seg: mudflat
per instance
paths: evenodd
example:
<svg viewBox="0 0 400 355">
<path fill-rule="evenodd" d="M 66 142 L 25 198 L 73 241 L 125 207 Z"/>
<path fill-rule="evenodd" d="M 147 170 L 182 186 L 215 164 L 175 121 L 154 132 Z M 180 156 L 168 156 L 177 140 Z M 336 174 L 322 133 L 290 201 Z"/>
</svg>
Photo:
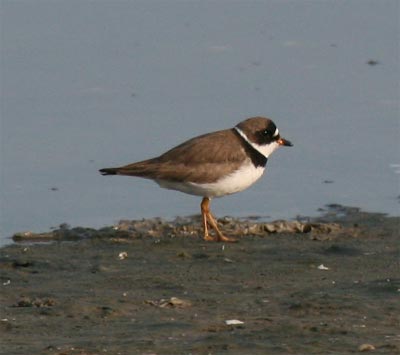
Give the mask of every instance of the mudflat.
<svg viewBox="0 0 400 355">
<path fill-rule="evenodd" d="M 27 233 L 15 235 L 17 242 L 0 250 L 0 353 L 9 355 L 34 354 L 65 355 L 82 354 L 351 354 L 370 351 L 375 354 L 400 354 L 400 217 L 391 217 L 338 206 L 331 206 L 323 217 L 305 222 L 266 224 L 256 220 L 224 219 L 222 229 L 239 238 L 238 243 L 223 243 L 204 242 L 201 238 L 198 220 L 194 218 L 179 219 L 173 222 L 159 220 L 123 221 L 117 226 L 98 230 L 63 226 L 58 230 L 36 235 Z"/>
</svg>

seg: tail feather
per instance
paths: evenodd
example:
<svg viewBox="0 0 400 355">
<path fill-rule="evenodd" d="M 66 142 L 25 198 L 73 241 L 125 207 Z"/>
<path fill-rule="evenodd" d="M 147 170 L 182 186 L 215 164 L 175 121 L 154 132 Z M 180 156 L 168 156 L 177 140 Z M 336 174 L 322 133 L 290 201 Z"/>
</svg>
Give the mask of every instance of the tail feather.
<svg viewBox="0 0 400 355">
<path fill-rule="evenodd" d="M 103 175 L 116 175 L 118 172 L 118 168 L 103 168 L 105 169 L 100 169 L 99 172 Z"/>
<path fill-rule="evenodd" d="M 159 166 L 152 163 L 156 160 L 152 159 L 148 160 L 139 162 L 119 167 L 105 168 L 99 170 L 102 175 L 117 175 L 134 176 L 138 177 L 154 179 L 157 175 L 157 169 Z"/>
</svg>

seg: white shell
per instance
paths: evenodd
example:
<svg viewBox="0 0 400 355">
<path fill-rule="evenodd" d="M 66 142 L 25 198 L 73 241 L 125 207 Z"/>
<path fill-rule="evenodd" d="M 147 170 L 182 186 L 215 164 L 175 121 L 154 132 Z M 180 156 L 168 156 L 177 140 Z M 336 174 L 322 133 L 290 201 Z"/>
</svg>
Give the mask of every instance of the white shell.
<svg viewBox="0 0 400 355">
<path fill-rule="evenodd" d="M 329 270 L 329 268 L 327 267 L 322 264 L 317 267 L 319 270 Z"/>
<path fill-rule="evenodd" d="M 119 259 L 122 260 L 126 259 L 128 257 L 128 253 L 124 251 L 125 252 L 120 252 L 118 256 Z"/>
<path fill-rule="evenodd" d="M 225 324 L 228 325 L 240 325 L 245 323 L 241 321 L 236 319 L 232 319 L 230 320 L 225 320 Z"/>
</svg>

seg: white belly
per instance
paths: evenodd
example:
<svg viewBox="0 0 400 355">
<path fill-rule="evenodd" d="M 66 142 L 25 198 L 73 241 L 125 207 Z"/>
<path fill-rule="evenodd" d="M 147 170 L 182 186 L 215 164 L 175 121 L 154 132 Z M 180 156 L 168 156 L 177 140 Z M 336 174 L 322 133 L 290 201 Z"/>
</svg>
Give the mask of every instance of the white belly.
<svg viewBox="0 0 400 355">
<path fill-rule="evenodd" d="M 264 167 L 256 167 L 250 162 L 229 175 L 224 177 L 213 183 L 209 183 L 201 184 L 189 182 L 173 182 L 162 180 L 155 180 L 159 185 L 164 188 L 176 190 L 189 194 L 205 197 L 218 197 L 238 192 L 247 188 L 257 181 L 262 175 L 264 171 Z"/>
</svg>

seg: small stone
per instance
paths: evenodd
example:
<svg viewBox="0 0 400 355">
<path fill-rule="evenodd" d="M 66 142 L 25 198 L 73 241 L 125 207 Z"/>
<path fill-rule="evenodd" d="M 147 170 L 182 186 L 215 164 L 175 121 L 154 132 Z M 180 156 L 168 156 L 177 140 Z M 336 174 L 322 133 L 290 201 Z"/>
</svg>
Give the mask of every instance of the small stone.
<svg viewBox="0 0 400 355">
<path fill-rule="evenodd" d="M 185 251 L 180 251 L 182 252 L 177 253 L 177 257 L 184 259 L 185 258 L 190 258 L 190 254 Z"/>
<path fill-rule="evenodd" d="M 150 305 L 162 308 L 186 308 L 192 306 L 191 302 L 186 300 L 180 299 L 176 297 L 172 297 L 169 299 L 161 299 L 158 301 L 150 300 L 146 300 L 145 303 L 150 304 Z"/>
<path fill-rule="evenodd" d="M 372 351 L 376 349 L 374 345 L 366 343 L 365 344 L 361 344 L 358 348 L 359 353 L 360 352 L 363 352 Z"/>
</svg>

